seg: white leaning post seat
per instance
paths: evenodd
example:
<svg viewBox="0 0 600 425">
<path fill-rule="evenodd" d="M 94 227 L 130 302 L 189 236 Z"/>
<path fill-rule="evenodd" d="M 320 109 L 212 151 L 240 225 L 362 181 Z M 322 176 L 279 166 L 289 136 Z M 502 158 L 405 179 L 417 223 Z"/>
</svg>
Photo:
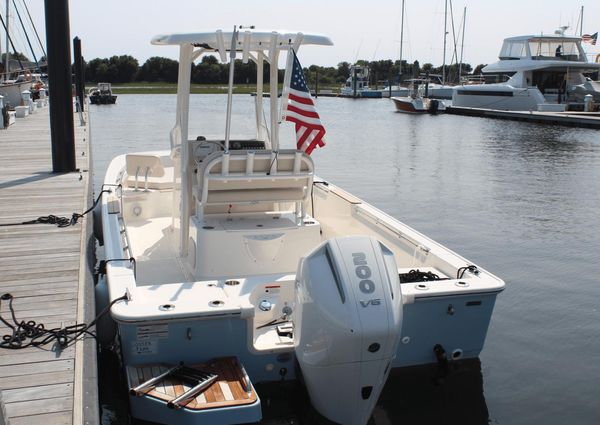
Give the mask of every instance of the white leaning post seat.
<svg viewBox="0 0 600 425">
<path fill-rule="evenodd" d="M 127 184 L 129 187 L 133 186 L 137 191 L 139 187 L 139 180 L 144 178 L 144 190 L 153 189 L 159 190 L 164 189 L 171 189 L 173 186 L 173 167 L 164 168 L 160 157 L 156 155 L 146 154 L 126 154 L 126 160 Z"/>
<path fill-rule="evenodd" d="M 220 152 L 209 155 L 200 165 L 198 172 L 198 187 L 196 211 L 196 246 L 204 249 L 191 249 L 195 258 L 195 275 L 198 280 L 215 279 L 224 276 L 250 276 L 260 274 L 293 273 L 297 266 L 297 259 L 320 243 L 320 227 L 315 219 L 304 222 L 304 203 L 309 199 L 313 180 L 313 162 L 304 152 L 293 150 L 280 150 L 279 152 L 265 151 L 232 151 L 228 153 Z M 234 262 L 223 262 L 223 253 L 228 252 L 227 258 L 235 258 Z M 228 215 L 234 210 L 233 216 Z"/>
<path fill-rule="evenodd" d="M 205 159 L 198 173 L 200 193 L 198 197 L 200 204 L 198 214 L 202 215 L 207 212 L 206 207 L 214 205 L 225 205 L 294 202 L 299 204 L 307 200 L 313 180 L 314 172 L 314 166 L 311 158 L 302 151 L 292 150 L 280 150 L 279 152 L 267 151 L 232 151 L 228 153 L 220 152 L 212 154 Z"/>
</svg>

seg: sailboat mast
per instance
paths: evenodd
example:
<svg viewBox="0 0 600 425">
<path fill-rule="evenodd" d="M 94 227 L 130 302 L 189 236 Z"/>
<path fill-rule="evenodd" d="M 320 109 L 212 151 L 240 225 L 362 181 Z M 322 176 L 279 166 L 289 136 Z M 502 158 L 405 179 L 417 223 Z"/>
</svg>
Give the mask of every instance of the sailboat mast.
<svg viewBox="0 0 600 425">
<path fill-rule="evenodd" d="M 580 32 L 579 36 L 581 37 L 582 36 L 583 22 L 584 10 L 584 6 L 581 6 L 580 19 Z"/>
<path fill-rule="evenodd" d="M 399 62 L 400 60 L 399 69 L 399 80 L 398 84 L 399 86 L 401 81 L 402 75 L 402 64 L 403 44 L 403 26 L 404 18 L 405 2 L 406 1 L 402 0 L 401 21 L 401 30 L 400 45 Z"/>
<path fill-rule="evenodd" d="M 466 7 L 465 5 L 463 12 L 463 25 L 461 39 L 461 50 L 460 54 L 459 75 L 459 82 L 458 80 L 459 84 L 462 76 L 463 53 L 464 51 L 464 41 L 466 17 Z"/>
<path fill-rule="evenodd" d="M 30 39 L 25 27 L 19 11 L 16 4 L 15 0 L 12 0 L 13 2 L 14 9 L 20 23 L 28 45 L 32 55 L 35 63 L 36 63 L 37 70 L 41 70 L 34 50 L 33 49 Z"/>
<path fill-rule="evenodd" d="M 10 21 L 9 12 L 9 0 L 6 0 L 6 36 L 5 45 L 6 47 L 5 52 L 4 65 L 5 75 L 5 79 L 7 79 L 10 74 L 9 65 L 10 56 L 9 43 L 9 25 Z"/>
<path fill-rule="evenodd" d="M 443 52 L 443 56 L 442 77 L 442 84 L 446 84 L 446 73 L 445 69 L 446 59 L 446 53 L 447 31 L 447 10 L 448 2 L 449 1 L 445 0 L 445 4 L 444 23 L 444 33 Z"/>
</svg>

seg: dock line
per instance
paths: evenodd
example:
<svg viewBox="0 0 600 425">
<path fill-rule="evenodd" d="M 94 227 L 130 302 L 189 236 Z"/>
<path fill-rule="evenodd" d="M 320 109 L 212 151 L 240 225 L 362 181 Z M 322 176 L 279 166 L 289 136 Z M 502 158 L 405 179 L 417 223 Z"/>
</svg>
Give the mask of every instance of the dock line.
<svg viewBox="0 0 600 425">
<path fill-rule="evenodd" d="M 18 321 L 16 317 L 13 305 L 14 297 L 9 293 L 5 293 L 0 298 L 0 308 L 2 301 L 8 301 L 11 315 L 14 325 L 8 321 L 0 314 L 0 321 L 8 327 L 12 329 L 12 334 L 3 335 L 0 344 L 0 348 L 9 349 L 23 349 L 32 346 L 39 347 L 55 341 L 61 349 L 65 348 L 76 341 L 82 335 L 87 334 L 95 338 L 95 334 L 89 331 L 103 315 L 107 313 L 116 302 L 129 299 L 129 294 L 126 294 L 114 300 L 107 306 L 88 324 L 82 323 L 78 323 L 68 326 L 61 326 L 60 328 L 46 329 L 43 323 L 37 323 L 33 320 L 26 321 L 24 320 Z M 41 341 L 37 339 L 44 337 Z"/>
<path fill-rule="evenodd" d="M 103 193 L 112 193 L 112 189 L 107 189 L 101 191 L 91 207 L 82 213 L 78 213 L 74 212 L 70 218 L 62 216 L 51 215 L 45 216 L 41 216 L 37 218 L 32 220 L 14 223 L 8 223 L 0 224 L 0 227 L 16 226 L 20 225 L 41 224 L 56 224 L 60 228 L 69 227 L 74 225 L 78 223 L 78 220 L 87 214 L 95 208 L 99 201 Z"/>
</svg>

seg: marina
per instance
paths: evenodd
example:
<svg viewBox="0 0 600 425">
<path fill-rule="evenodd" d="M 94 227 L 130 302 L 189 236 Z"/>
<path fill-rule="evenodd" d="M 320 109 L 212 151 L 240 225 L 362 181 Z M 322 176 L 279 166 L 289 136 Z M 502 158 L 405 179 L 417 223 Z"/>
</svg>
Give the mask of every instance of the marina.
<svg viewBox="0 0 600 425">
<path fill-rule="evenodd" d="M 16 77 L 29 86 L 6 96 L 0 133 L 0 425 L 219 425 L 238 424 L 275 425 L 508 424 L 595 424 L 598 417 L 599 292 L 594 277 L 600 238 L 598 227 L 600 160 L 598 96 L 598 61 L 582 43 L 596 44 L 598 33 L 583 34 L 583 6 L 573 35 L 566 24 L 556 33 L 505 38 L 498 62 L 484 67 L 482 77 L 467 85 L 458 63 L 458 40 L 465 35 L 465 6 L 461 32 L 455 32 L 452 0 L 444 0 L 444 66 L 419 75 L 419 61 L 406 62 L 413 88 L 392 97 L 392 78 L 387 79 L 389 99 L 378 89 L 377 74 L 391 76 L 392 61 L 361 60 L 357 50 L 355 61 L 327 68 L 302 63 L 338 40 L 322 34 L 241 26 L 197 32 L 153 35 L 145 64 L 126 54 L 84 63 L 80 36 L 74 37 L 71 65 L 68 0 L 46 9 L 48 75 L 39 66 Z M 431 99 L 432 77 L 438 73 L 452 100 Z M 454 40 L 453 64 L 446 68 L 446 33 Z M 6 2 L 5 51 L 9 52 L 9 6 Z M 158 55 L 177 49 L 176 60 Z M 12 44 L 12 56 L 27 60 Z M 94 75 L 86 91 L 84 74 Z M 44 51 L 31 14 L 29 21 Z"/>
</svg>

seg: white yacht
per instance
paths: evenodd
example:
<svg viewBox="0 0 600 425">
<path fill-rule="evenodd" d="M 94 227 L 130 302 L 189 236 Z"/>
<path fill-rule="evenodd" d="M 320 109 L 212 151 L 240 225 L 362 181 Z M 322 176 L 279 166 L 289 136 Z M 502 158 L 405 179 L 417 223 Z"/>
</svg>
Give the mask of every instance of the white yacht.
<svg viewBox="0 0 600 425">
<path fill-rule="evenodd" d="M 478 356 L 483 347 L 497 294 L 504 290 L 504 282 L 487 271 L 317 175 L 314 158 L 295 148 L 296 141 L 279 140 L 280 105 L 287 97 L 277 97 L 277 66 L 271 67 L 271 98 L 263 99 L 263 63 L 277 64 L 280 56 L 306 45 L 332 45 L 330 38 L 318 35 L 251 30 L 155 36 L 153 45 L 179 45 L 179 72 L 175 122 L 171 131 L 165 130 L 165 151 L 134 152 L 114 158 L 106 171 L 99 215 L 106 267 L 97 287 L 97 308 L 110 307 L 110 317 L 98 324 L 98 339 L 117 342 L 130 391 L 131 416 L 169 425 L 257 423 L 262 417 L 260 396 L 254 384 L 302 378 L 315 410 L 330 420 L 347 425 L 366 425 L 391 368 L 456 361 Z M 229 140 L 232 95 L 223 118 L 224 134 L 188 134 L 191 64 L 207 52 L 230 64 L 230 94 L 235 56 L 257 64 L 256 128 L 248 128 L 247 139 Z"/>
<path fill-rule="evenodd" d="M 567 109 L 583 109 L 584 96 L 590 94 L 596 102 L 600 101 L 600 85 L 585 76 L 600 70 L 600 63 L 589 62 L 581 45 L 581 37 L 565 36 L 563 30 L 551 35 L 525 36 L 513 37 L 505 39 L 499 56 L 500 60 L 483 68 L 482 72 L 486 80 L 486 84 L 476 85 L 464 85 L 456 87 L 452 99 L 453 106 L 520 111 L 563 111 Z"/>
</svg>

